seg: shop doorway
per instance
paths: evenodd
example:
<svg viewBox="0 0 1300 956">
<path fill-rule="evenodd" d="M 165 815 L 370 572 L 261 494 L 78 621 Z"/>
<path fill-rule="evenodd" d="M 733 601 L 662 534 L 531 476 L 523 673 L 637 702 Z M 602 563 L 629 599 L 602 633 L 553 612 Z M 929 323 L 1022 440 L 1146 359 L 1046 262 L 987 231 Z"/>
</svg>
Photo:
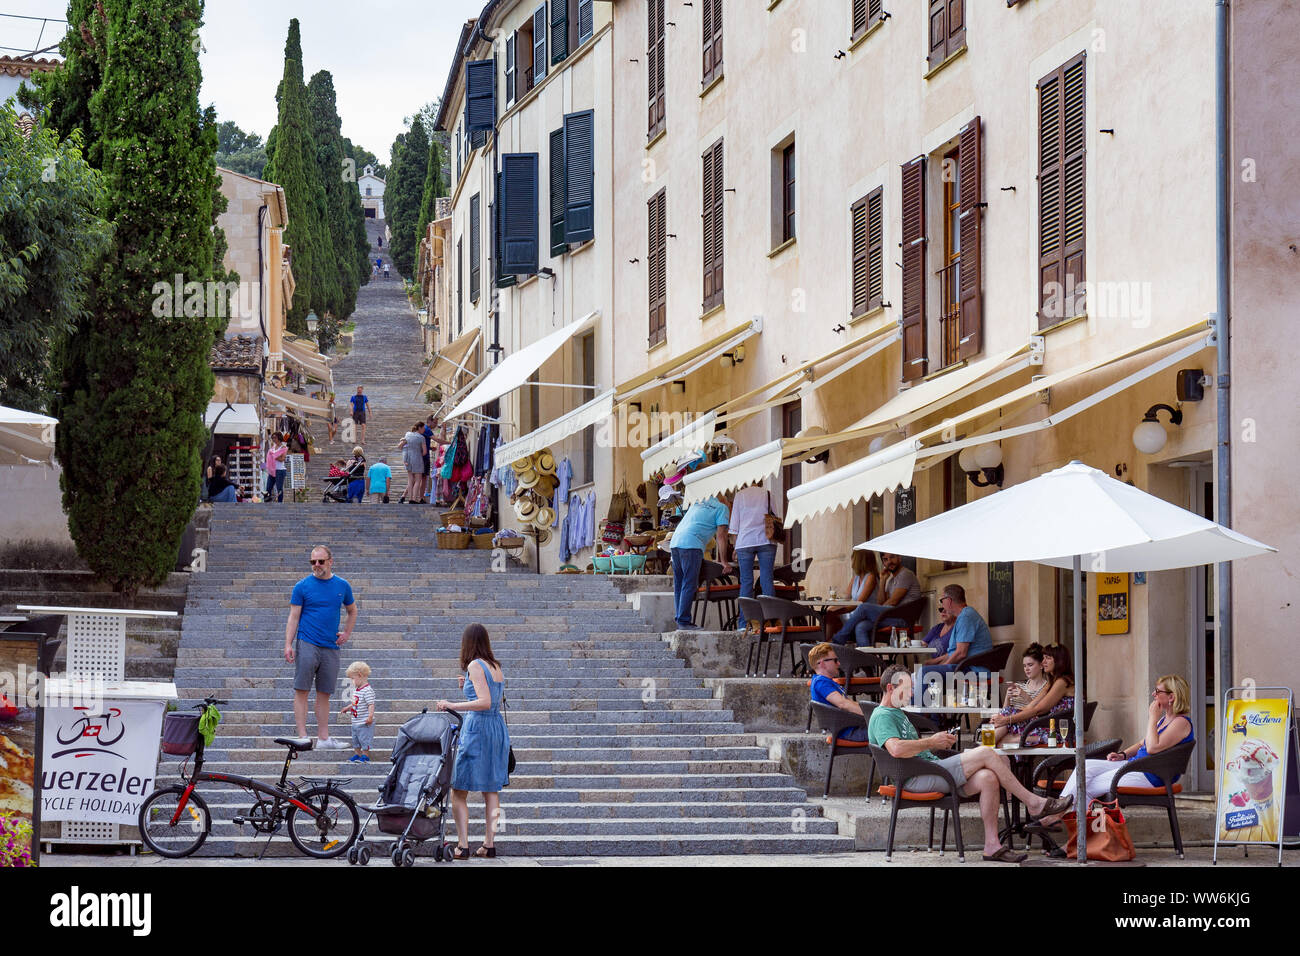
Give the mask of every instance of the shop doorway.
<svg viewBox="0 0 1300 956">
<path fill-rule="evenodd" d="M 1214 565 L 1205 565 L 1187 570 L 1189 638 L 1188 658 L 1193 670 L 1188 676 L 1193 698 L 1193 719 L 1196 725 L 1196 749 L 1190 766 L 1195 770 L 1195 789 L 1205 792 L 1213 792 L 1215 788 L 1214 767 L 1216 717 L 1216 614 Z M 1188 469 L 1189 498 L 1188 509 L 1204 517 L 1213 519 L 1215 498 L 1212 467 L 1209 462 L 1192 464 Z"/>
</svg>

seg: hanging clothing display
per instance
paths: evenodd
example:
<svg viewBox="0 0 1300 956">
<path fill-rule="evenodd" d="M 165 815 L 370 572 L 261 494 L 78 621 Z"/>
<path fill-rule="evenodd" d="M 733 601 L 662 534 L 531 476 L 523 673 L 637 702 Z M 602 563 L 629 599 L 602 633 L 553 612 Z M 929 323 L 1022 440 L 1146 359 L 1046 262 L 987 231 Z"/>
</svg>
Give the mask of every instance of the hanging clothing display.
<svg viewBox="0 0 1300 956">
<path fill-rule="evenodd" d="M 492 468 L 494 451 L 499 441 L 499 426 L 495 424 L 480 426 L 474 461 L 474 474 L 479 475 L 487 474 Z"/>
<path fill-rule="evenodd" d="M 570 459 L 566 457 L 559 464 L 556 471 L 558 482 L 553 506 L 556 513 L 555 521 L 552 527 L 558 527 L 560 523 L 559 513 L 560 504 L 568 500 L 568 494 L 573 476 L 573 471 Z"/>
</svg>

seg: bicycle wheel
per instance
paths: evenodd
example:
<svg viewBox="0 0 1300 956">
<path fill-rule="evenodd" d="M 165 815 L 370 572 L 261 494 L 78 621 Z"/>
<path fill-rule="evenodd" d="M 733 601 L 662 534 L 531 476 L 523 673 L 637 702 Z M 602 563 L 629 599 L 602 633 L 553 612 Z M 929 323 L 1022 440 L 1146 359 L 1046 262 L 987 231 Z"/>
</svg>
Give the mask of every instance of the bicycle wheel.
<svg viewBox="0 0 1300 956">
<path fill-rule="evenodd" d="M 322 859 L 337 857 L 353 845 L 360 833 L 360 821 L 354 801 L 343 791 L 325 786 L 316 786 L 302 792 L 295 799 L 311 809 L 311 814 L 292 804 L 286 815 L 289 837 L 299 851 L 309 856 Z"/>
<path fill-rule="evenodd" d="M 178 784 L 155 790 L 140 808 L 138 825 L 144 844 L 153 852 L 166 858 L 181 858 L 192 854 L 202 846 L 211 829 L 211 817 L 207 805 L 197 792 L 191 792 L 183 810 L 177 815 L 185 788 Z"/>
</svg>

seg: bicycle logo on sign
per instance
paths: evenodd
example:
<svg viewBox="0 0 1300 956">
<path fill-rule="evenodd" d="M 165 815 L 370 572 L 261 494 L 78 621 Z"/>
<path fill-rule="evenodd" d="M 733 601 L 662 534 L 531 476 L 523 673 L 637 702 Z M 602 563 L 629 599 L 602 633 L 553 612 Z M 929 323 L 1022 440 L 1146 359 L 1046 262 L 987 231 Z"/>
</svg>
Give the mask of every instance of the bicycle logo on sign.
<svg viewBox="0 0 1300 956">
<path fill-rule="evenodd" d="M 88 707 L 77 707 L 73 710 L 84 712 L 69 724 L 59 727 L 54 735 L 60 744 L 78 744 L 74 747 L 54 753 L 50 757 L 57 757 L 72 753 L 79 755 L 108 754 L 119 757 L 123 755 L 107 749 L 122 739 L 127 730 L 120 709 L 111 706 L 106 713 L 95 715 L 87 713 Z"/>
</svg>

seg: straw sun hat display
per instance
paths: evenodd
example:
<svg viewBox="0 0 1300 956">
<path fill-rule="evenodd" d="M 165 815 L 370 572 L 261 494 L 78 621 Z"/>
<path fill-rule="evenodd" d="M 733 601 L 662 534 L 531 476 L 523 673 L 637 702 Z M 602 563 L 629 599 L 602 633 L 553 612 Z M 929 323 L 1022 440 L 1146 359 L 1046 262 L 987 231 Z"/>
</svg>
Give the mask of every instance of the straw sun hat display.
<svg viewBox="0 0 1300 956">
<path fill-rule="evenodd" d="M 556 471 L 556 463 L 553 455 L 549 449 L 544 449 L 536 455 L 534 467 L 539 474 L 546 475 L 555 475 Z"/>
</svg>

